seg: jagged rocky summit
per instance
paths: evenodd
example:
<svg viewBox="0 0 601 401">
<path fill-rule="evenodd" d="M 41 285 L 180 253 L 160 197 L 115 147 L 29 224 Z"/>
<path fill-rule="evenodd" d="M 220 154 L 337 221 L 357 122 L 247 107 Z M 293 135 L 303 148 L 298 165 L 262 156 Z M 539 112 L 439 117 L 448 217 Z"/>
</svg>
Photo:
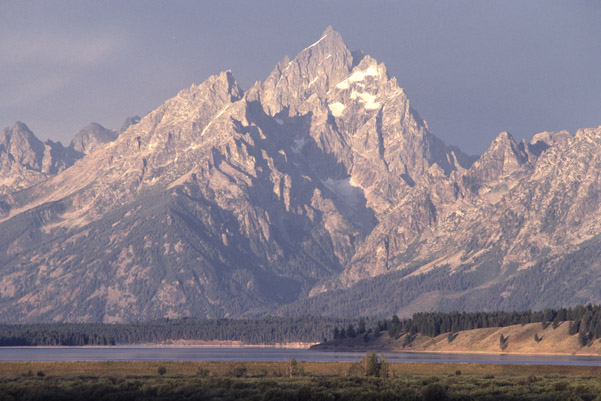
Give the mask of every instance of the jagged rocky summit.
<svg viewBox="0 0 601 401">
<path fill-rule="evenodd" d="M 119 134 L 96 125 L 86 126 L 63 152 L 78 156 L 44 159 L 48 145 L 40 143 L 23 124 L 4 130 L 0 139 L 0 233 L 0 321 L 126 321 L 179 316 L 256 316 L 265 314 L 400 315 L 429 310 L 523 309 L 601 301 L 599 258 L 599 196 L 601 189 L 601 128 L 580 130 L 573 136 L 565 132 L 536 134 L 531 141 L 516 142 L 509 133 L 501 133 L 482 156 L 474 159 L 437 138 L 410 105 L 404 90 L 387 73 L 385 66 L 362 52 L 350 52 L 337 32 L 329 26 L 317 41 L 300 52 L 294 59 L 283 59 L 266 79 L 243 91 L 229 70 L 183 90 L 146 116 L 126 121 Z"/>
</svg>

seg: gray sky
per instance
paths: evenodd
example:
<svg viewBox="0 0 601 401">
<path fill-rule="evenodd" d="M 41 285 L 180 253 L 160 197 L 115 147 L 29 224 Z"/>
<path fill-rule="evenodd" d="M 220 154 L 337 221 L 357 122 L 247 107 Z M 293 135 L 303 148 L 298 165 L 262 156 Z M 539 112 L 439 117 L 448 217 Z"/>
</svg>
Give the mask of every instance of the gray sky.
<svg viewBox="0 0 601 401">
<path fill-rule="evenodd" d="M 248 88 L 254 81 L 264 80 L 283 55 L 293 56 L 320 37 L 321 32 L 330 24 L 341 33 L 350 50 L 361 48 L 388 67 L 388 71 L 405 88 L 411 102 L 437 136 L 469 153 L 482 153 L 500 131 L 507 130 L 519 139 L 544 130 L 574 129 L 601 125 L 601 1 L 482 1 L 386 1 L 382 0 L 224 1 L 20 1 L 0 0 L 0 128 L 22 120 L 42 139 L 61 140 L 66 145 L 78 130 L 93 120 L 109 128 L 119 128 L 126 117 L 149 112 L 184 88 L 230 68 L 242 87 Z"/>
</svg>

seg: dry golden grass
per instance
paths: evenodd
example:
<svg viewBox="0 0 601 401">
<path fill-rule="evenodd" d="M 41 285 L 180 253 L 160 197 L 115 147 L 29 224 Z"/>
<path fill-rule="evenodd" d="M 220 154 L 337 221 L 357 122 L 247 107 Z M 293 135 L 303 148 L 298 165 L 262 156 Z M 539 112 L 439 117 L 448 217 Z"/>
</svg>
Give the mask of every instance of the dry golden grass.
<svg viewBox="0 0 601 401">
<path fill-rule="evenodd" d="M 563 322 L 556 329 L 550 325 L 543 330 L 541 323 L 535 323 L 498 328 L 479 329 L 459 332 L 454 340 L 449 344 L 447 333 L 433 338 L 421 336 L 409 347 L 414 350 L 441 352 L 467 352 L 533 354 L 552 354 L 601 355 L 601 342 L 595 341 L 590 345 L 582 347 L 578 344 L 578 335 L 568 335 L 569 322 Z M 500 350 L 499 339 L 501 334 L 508 339 L 507 348 Z M 534 338 L 535 334 L 543 340 L 537 342 Z"/>
</svg>

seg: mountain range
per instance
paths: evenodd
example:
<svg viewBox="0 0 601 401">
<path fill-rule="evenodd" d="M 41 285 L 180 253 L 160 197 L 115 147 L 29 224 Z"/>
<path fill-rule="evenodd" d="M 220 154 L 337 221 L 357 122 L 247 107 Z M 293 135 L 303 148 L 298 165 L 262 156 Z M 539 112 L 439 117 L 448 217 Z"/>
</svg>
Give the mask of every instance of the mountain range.
<svg viewBox="0 0 601 401">
<path fill-rule="evenodd" d="M 430 130 L 384 65 L 360 51 L 351 52 L 337 32 L 329 26 L 317 41 L 301 51 L 294 59 L 284 58 L 265 80 L 243 90 L 228 70 L 182 91 L 142 118 L 130 118 L 118 132 L 93 123 L 80 131 L 68 147 L 51 141 L 43 143 L 21 122 L 0 133 L 0 320 L 6 322 L 64 321 L 136 321 L 179 316 L 230 317 L 312 314 L 338 316 L 409 314 L 420 311 L 538 309 L 601 301 L 601 127 L 569 132 L 542 132 L 518 143 L 508 132 L 500 133 L 483 156 L 470 156 L 438 139 Z"/>
</svg>

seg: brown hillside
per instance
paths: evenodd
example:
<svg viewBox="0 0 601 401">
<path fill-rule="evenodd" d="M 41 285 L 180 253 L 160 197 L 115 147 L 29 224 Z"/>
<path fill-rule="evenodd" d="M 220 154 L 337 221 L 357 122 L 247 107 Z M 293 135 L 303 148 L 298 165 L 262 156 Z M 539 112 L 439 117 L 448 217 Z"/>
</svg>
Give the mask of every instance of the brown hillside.
<svg viewBox="0 0 601 401">
<path fill-rule="evenodd" d="M 556 329 L 550 325 L 544 330 L 540 322 L 523 325 L 517 325 L 500 328 L 490 328 L 469 330 L 456 333 L 456 337 L 449 342 L 449 333 L 442 334 L 436 337 L 430 337 L 419 334 L 409 345 L 404 345 L 406 339 L 405 335 L 397 339 L 390 338 L 384 331 L 379 337 L 369 336 L 369 341 L 365 343 L 363 336 L 320 344 L 311 348 L 327 350 L 376 350 L 457 353 L 499 353 L 522 354 L 558 354 L 581 355 L 601 355 L 601 342 L 596 340 L 583 347 L 579 346 L 578 335 L 568 335 L 569 322 L 563 322 Z M 507 347 L 501 350 L 500 341 L 501 334 L 507 339 Z M 541 341 L 535 340 L 535 334 Z"/>
</svg>

